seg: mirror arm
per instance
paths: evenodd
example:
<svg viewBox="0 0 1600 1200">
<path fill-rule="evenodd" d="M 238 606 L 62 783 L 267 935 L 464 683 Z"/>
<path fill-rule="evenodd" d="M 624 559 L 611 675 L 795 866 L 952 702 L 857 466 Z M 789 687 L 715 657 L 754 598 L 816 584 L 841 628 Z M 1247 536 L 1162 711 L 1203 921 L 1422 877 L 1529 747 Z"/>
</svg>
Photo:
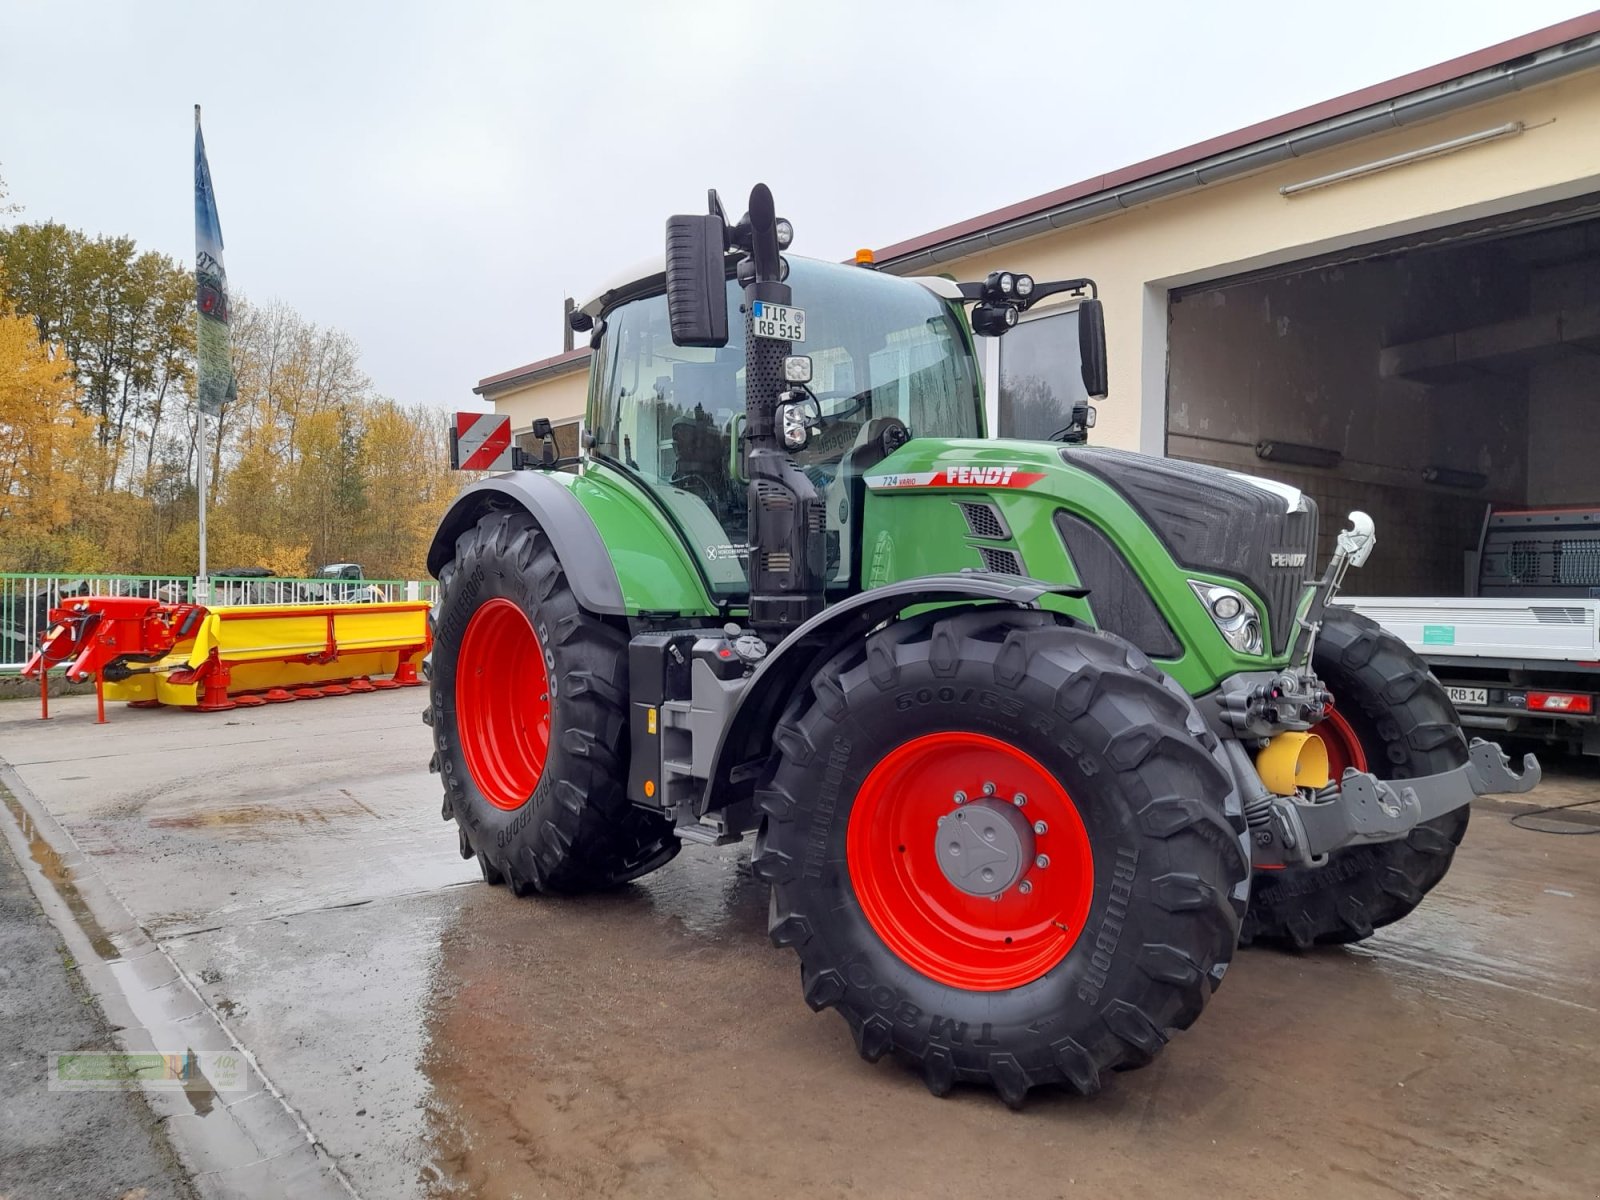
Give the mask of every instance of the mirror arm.
<svg viewBox="0 0 1600 1200">
<path fill-rule="evenodd" d="M 1047 282 L 1035 282 L 1034 291 L 1026 298 L 1002 298 L 996 302 L 1011 304 L 1020 311 L 1026 311 L 1040 300 L 1053 295 L 1066 294 L 1081 295 L 1086 291 L 1090 298 L 1098 298 L 1097 286 L 1094 280 L 1087 278 L 1077 278 L 1067 280 Z M 956 286 L 965 302 L 973 302 L 987 299 L 994 300 L 988 293 L 985 282 L 958 282 Z"/>
<path fill-rule="evenodd" d="M 1062 294 L 1071 294 L 1082 295 L 1086 290 L 1091 298 L 1098 298 L 1097 286 L 1093 280 L 1087 277 L 1067 280 L 1048 282 L 1036 282 L 1033 292 L 1020 305 L 1021 311 L 1026 311 L 1039 301 L 1050 296 Z"/>
</svg>

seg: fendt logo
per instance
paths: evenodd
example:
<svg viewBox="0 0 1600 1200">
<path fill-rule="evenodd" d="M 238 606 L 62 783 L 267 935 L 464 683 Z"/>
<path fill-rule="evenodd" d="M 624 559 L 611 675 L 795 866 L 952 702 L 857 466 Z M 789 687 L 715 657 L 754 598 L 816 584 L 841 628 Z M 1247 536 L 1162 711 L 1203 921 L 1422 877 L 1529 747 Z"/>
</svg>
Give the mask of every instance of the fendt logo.
<svg viewBox="0 0 1600 1200">
<path fill-rule="evenodd" d="M 1284 568 L 1303 567 L 1307 560 L 1307 554 L 1303 552 L 1270 552 L 1270 558 L 1271 566 L 1275 568 Z"/>
<path fill-rule="evenodd" d="M 946 483 L 965 485 L 1009 486 L 1018 469 L 1015 465 L 974 467 L 968 466 L 949 467 L 943 472 Z"/>
<path fill-rule="evenodd" d="M 983 465 L 979 466 L 955 466 L 933 471 L 869 476 L 865 481 L 869 487 L 876 489 L 916 487 L 991 487 L 1024 488 L 1044 478 L 1044 472 L 1024 470 L 1015 465 Z"/>
</svg>

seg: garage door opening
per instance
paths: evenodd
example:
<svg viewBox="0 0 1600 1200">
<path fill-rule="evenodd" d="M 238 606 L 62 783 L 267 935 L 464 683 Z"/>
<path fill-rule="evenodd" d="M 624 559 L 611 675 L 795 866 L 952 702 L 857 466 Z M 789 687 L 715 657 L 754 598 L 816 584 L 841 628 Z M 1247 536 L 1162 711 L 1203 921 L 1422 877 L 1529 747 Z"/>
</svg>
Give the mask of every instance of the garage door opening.
<svg viewBox="0 0 1600 1200">
<path fill-rule="evenodd" d="M 1347 510 L 1365 509 L 1377 522 L 1380 549 L 1362 572 L 1351 573 L 1346 590 L 1354 595 L 1471 596 L 1487 508 L 1600 505 L 1600 199 L 1600 194 L 1173 292 L 1170 298 L 1167 454 L 1276 479 L 1309 492 L 1323 509 L 1320 558 L 1325 561 Z"/>
</svg>

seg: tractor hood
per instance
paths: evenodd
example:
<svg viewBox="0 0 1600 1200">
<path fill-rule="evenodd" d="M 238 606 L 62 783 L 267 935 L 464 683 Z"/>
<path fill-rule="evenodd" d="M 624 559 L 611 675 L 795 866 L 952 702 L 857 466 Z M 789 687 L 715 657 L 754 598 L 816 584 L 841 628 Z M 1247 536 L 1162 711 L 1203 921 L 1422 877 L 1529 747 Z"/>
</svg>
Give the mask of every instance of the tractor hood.
<svg viewBox="0 0 1600 1200">
<path fill-rule="evenodd" d="M 1314 563 L 1317 522 L 1316 503 L 1293 487 L 1208 466 L 1110 449 L 1028 441 L 915 438 L 867 472 L 864 480 L 873 504 L 890 499 L 880 520 L 898 549 L 894 571 L 874 570 L 886 553 L 870 536 L 864 546 L 863 578 L 868 587 L 910 569 L 908 554 L 922 571 L 961 569 L 964 564 L 1052 580 L 1083 579 L 1083 553 L 1067 552 L 1063 515 L 1094 525 L 1152 597 L 1139 626 L 1155 627 L 1157 613 L 1175 628 L 1200 611 L 1187 581 L 1205 578 L 1240 585 L 1255 597 L 1266 620 L 1271 655 L 1282 655 L 1289 646 Z M 1088 600 L 1102 624 L 1123 633 L 1158 657 L 1157 643 L 1143 643 L 1131 628 L 1107 622 L 1106 611 L 1116 595 L 1128 620 L 1126 575 L 1101 579 Z M 892 496 L 935 498 L 916 539 L 893 537 L 906 516 L 891 517 Z M 1179 641 L 1192 647 L 1202 639 L 1187 636 Z M 1211 668 L 1220 675 L 1225 665 L 1219 660 Z"/>
</svg>

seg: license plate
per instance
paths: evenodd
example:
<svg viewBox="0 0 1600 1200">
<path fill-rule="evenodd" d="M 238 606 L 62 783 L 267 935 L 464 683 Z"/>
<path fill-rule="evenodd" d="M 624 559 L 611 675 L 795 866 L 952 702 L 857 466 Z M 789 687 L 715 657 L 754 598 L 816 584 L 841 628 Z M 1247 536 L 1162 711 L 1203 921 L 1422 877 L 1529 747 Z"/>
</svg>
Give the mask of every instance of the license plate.
<svg viewBox="0 0 1600 1200">
<path fill-rule="evenodd" d="M 752 308 L 754 332 L 757 337 L 794 342 L 803 342 L 805 338 L 805 311 L 793 307 L 777 305 L 767 302 L 755 301 Z"/>
<path fill-rule="evenodd" d="M 1446 688 L 1447 692 L 1452 703 L 1458 705 L 1487 705 L 1488 701 L 1487 689 L 1451 686 Z"/>
</svg>

